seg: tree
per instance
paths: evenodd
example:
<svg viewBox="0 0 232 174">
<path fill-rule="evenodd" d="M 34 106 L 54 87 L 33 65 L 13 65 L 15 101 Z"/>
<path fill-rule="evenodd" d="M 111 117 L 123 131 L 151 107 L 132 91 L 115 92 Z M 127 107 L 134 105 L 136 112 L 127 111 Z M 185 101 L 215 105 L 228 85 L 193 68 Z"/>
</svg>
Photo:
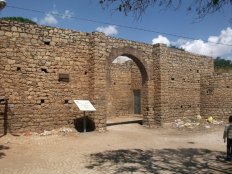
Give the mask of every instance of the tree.
<svg viewBox="0 0 232 174">
<path fill-rule="evenodd" d="M 1 18 L 0 19 L 1 20 L 7 20 L 20 22 L 25 23 L 33 24 L 37 24 L 37 23 L 29 19 L 21 17 L 3 17 Z"/>
<path fill-rule="evenodd" d="M 232 69 L 232 61 L 230 60 L 226 60 L 222 58 L 218 57 L 215 59 L 214 60 L 214 67 L 217 69 Z"/>
<path fill-rule="evenodd" d="M 109 8 L 113 6 L 113 8 L 117 11 L 122 12 L 126 15 L 130 14 L 128 13 L 133 13 L 137 19 L 138 18 L 139 18 L 144 14 L 148 7 L 152 6 L 155 7 L 155 6 L 160 7 L 167 8 L 174 7 L 174 9 L 178 9 L 181 5 L 182 4 L 182 0 L 99 0 L 99 2 L 103 8 Z M 199 18 L 202 18 L 209 14 L 216 13 L 214 12 L 220 11 L 225 7 L 227 6 L 232 7 L 232 0 L 192 0 L 192 2 L 186 10 L 191 12 L 196 13 Z"/>
<path fill-rule="evenodd" d="M 168 47 L 182 51 L 186 51 L 184 49 L 175 45 L 171 45 Z"/>
</svg>

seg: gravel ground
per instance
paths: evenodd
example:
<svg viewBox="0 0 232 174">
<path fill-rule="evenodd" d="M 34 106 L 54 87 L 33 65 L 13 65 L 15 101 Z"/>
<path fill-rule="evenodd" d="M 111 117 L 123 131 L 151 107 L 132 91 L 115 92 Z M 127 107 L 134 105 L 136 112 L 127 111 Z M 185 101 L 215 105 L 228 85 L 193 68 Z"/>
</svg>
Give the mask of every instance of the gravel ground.
<svg viewBox="0 0 232 174">
<path fill-rule="evenodd" d="M 72 132 L 55 134 L 44 136 L 35 135 L 21 136 L 16 136 L 8 135 L 0 138 L 0 174 L 111 174 L 126 173 L 163 174 L 184 173 L 188 174 L 192 173 L 203 174 L 232 174 L 232 162 L 225 161 L 225 145 L 222 138 L 223 126 L 219 126 L 209 129 L 194 130 L 186 129 L 163 128 L 149 129 L 137 124 L 126 124 L 122 125 L 109 126 L 107 132 L 103 133 L 92 132 L 82 133 Z"/>
</svg>

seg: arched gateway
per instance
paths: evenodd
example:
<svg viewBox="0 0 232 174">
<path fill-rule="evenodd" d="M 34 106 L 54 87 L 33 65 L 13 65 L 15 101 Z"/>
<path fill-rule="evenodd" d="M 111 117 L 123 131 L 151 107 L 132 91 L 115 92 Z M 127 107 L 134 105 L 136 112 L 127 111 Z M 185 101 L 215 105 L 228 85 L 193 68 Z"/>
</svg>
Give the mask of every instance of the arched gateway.
<svg viewBox="0 0 232 174">
<path fill-rule="evenodd" d="M 141 86 L 141 90 L 134 90 L 129 93 L 133 93 L 133 104 L 131 103 L 133 106 L 133 114 L 142 114 L 144 120 L 147 120 L 147 116 L 144 111 L 146 111 L 146 108 L 148 108 L 147 101 L 146 103 L 148 96 L 147 90 L 147 85 L 146 85 L 149 80 L 149 77 L 145 66 L 146 64 L 142 52 L 138 50 L 131 47 L 122 47 L 118 48 L 112 48 L 112 49 L 107 61 L 108 64 L 107 69 L 107 88 L 108 96 L 113 96 L 120 94 L 114 91 L 110 92 L 109 88 L 111 88 L 111 84 L 113 86 L 111 83 L 111 73 L 112 69 L 111 68 L 113 64 L 111 63 L 115 60 L 114 59 L 120 56 L 124 56 L 129 58 L 135 63 L 138 68 L 141 75 Z M 110 112 L 109 103 L 111 107 L 111 102 L 110 97 L 108 97 L 107 100 L 107 117 L 112 116 L 109 114 L 113 114 Z M 126 113 L 130 112 L 129 110 L 131 109 L 127 108 L 126 107 L 127 112 Z M 119 93 L 126 93 L 126 91 L 122 91 Z M 125 105 L 125 102 L 120 104 Z M 121 90 L 125 90 L 123 89 L 118 89 Z M 127 96 L 129 98 L 130 98 L 130 94 L 129 97 Z"/>
<path fill-rule="evenodd" d="M 152 127 L 155 125 L 160 124 L 160 111 L 159 109 L 160 105 L 158 105 L 159 99 L 160 90 L 159 85 L 160 77 L 159 79 L 160 72 L 158 68 L 159 64 L 159 57 L 154 52 L 155 50 L 159 50 L 161 46 L 155 47 L 151 45 L 137 42 L 131 42 L 114 38 L 107 37 L 101 33 L 93 33 L 92 37 L 95 38 L 92 47 L 92 64 L 93 62 L 92 75 L 92 100 L 96 107 L 97 111 L 93 115 L 93 119 L 95 119 L 95 122 L 100 122 L 100 128 L 106 128 L 106 120 L 108 112 L 108 107 L 109 101 L 108 96 L 110 84 L 110 70 L 113 60 L 119 56 L 126 56 L 132 59 L 139 69 L 142 77 L 141 102 L 141 112 L 143 116 L 143 123 L 145 126 Z"/>
</svg>

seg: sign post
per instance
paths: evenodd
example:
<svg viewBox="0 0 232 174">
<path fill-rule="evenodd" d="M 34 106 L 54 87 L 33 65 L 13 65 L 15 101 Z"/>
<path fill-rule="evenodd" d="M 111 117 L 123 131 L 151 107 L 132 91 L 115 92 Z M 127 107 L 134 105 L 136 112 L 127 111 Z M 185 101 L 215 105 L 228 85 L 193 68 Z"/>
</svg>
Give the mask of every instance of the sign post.
<svg viewBox="0 0 232 174">
<path fill-rule="evenodd" d="M 74 100 L 75 103 L 79 109 L 80 110 L 84 112 L 83 122 L 84 132 L 86 132 L 86 111 L 96 111 L 96 110 L 89 100 Z"/>
<path fill-rule="evenodd" d="M 83 124 L 83 131 L 85 134 L 86 130 L 86 113 L 85 115 L 86 111 L 84 111 Z"/>
</svg>

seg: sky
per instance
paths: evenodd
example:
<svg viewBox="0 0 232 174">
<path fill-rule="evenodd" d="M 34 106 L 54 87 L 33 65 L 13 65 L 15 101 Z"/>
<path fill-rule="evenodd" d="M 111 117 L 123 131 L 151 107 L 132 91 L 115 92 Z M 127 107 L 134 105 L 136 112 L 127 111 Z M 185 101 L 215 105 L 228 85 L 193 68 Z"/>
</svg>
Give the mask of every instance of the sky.
<svg viewBox="0 0 232 174">
<path fill-rule="evenodd" d="M 232 10 L 231 6 L 225 7 L 222 11 L 211 14 L 199 20 L 194 12 L 190 13 L 186 10 L 193 0 L 185 0 L 178 10 L 170 9 L 165 10 L 161 8 L 153 7 L 149 7 L 140 19 L 136 19 L 132 14 L 125 16 L 123 13 L 117 12 L 111 8 L 103 9 L 100 5 L 98 0 L 39 0 L 35 1 L 29 0 L 6 0 L 7 4 L 7 7 L 0 11 L 0 17 L 18 16 L 31 19 L 41 25 L 49 26 L 85 32 L 92 32 L 96 31 L 103 32 L 108 36 L 142 42 L 150 44 L 163 43 L 169 46 L 174 46 L 182 48 L 192 53 L 215 57 L 213 58 L 219 57 L 232 60 Z"/>
</svg>

